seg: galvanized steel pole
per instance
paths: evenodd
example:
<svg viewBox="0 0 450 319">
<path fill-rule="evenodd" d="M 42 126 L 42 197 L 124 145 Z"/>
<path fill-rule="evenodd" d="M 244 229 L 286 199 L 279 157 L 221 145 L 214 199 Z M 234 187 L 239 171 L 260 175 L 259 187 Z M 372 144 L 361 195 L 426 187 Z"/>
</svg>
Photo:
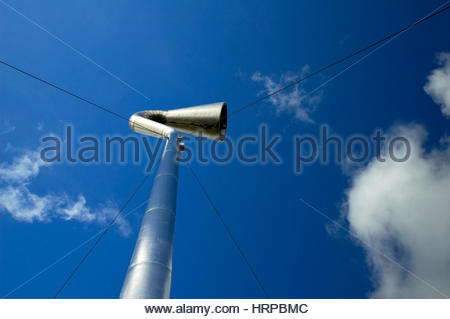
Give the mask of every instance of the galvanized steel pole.
<svg viewBox="0 0 450 319">
<path fill-rule="evenodd" d="M 225 139 L 227 124 L 227 104 L 223 102 L 166 111 L 152 110 L 137 112 L 130 117 L 129 126 L 135 132 L 167 140 L 158 171 L 155 178 L 148 206 L 143 218 L 140 230 L 132 258 L 121 291 L 120 298 L 146 299 L 151 298 L 169 298 L 171 282 L 173 244 L 176 213 L 176 206 L 178 179 L 178 157 L 184 146 L 179 141 L 178 131 L 194 135 L 200 135 L 210 139 L 221 141 Z"/>
<path fill-rule="evenodd" d="M 178 176 L 178 163 L 179 149 L 177 132 L 173 131 L 169 136 L 162 156 L 157 174 L 154 181 L 150 198 L 147 209 L 143 218 L 135 249 L 126 276 L 121 292 L 120 298 L 144 299 L 149 298 L 169 298 L 171 282 L 173 242 L 176 216 L 176 207 Z"/>
</svg>

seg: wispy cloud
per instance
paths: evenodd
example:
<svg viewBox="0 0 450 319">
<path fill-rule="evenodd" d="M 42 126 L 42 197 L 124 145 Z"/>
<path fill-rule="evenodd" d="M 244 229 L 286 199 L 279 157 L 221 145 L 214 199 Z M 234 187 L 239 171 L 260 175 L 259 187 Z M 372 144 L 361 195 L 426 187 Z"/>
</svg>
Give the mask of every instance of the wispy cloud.
<svg viewBox="0 0 450 319">
<path fill-rule="evenodd" d="M 268 100 L 275 108 L 277 114 L 285 113 L 288 114 L 293 115 L 298 119 L 305 122 L 313 122 L 311 115 L 316 109 L 322 98 L 322 93 L 318 92 L 314 94 L 309 94 L 303 89 L 297 85 L 292 88 L 280 92 L 268 98 Z M 264 75 L 259 72 L 254 73 L 251 78 L 252 82 L 260 83 L 264 86 L 264 90 L 260 92 L 260 95 L 266 95 L 278 90 L 290 83 L 297 80 L 305 74 L 309 73 L 309 66 L 305 65 L 300 73 L 288 72 L 281 75 L 277 81 L 273 76 Z"/>
<path fill-rule="evenodd" d="M 427 82 L 424 88 L 427 94 L 429 94 L 436 103 L 440 105 L 442 113 L 448 118 L 450 118 L 450 53 L 442 53 L 438 55 L 437 63 L 441 67 L 432 71 L 428 77 Z"/>
<path fill-rule="evenodd" d="M 5 163 L 0 163 L 0 180 L 9 183 L 15 183 L 22 184 L 29 181 L 32 178 L 38 175 L 41 167 L 49 164 L 41 160 L 38 152 L 31 151 L 27 151 L 21 156 L 14 158 L 11 164 Z"/>
<path fill-rule="evenodd" d="M 92 223 L 102 225 L 107 224 L 114 216 L 118 211 L 117 205 L 111 201 L 101 204 L 94 208 L 87 205 L 86 198 L 80 194 L 74 199 L 65 193 L 59 194 L 50 194 L 40 195 L 33 193 L 30 189 L 31 180 L 38 176 L 42 168 L 49 166 L 49 164 L 41 160 L 38 152 L 34 151 L 28 151 L 13 159 L 11 163 L 0 163 L 0 210 L 8 213 L 16 220 L 30 223 L 35 222 L 49 222 L 55 219 L 72 220 L 84 223 Z M 131 231 L 131 227 L 126 220 L 119 218 L 117 222 L 120 233 L 125 236 L 129 235 Z"/>
<path fill-rule="evenodd" d="M 0 135 L 8 134 L 14 132 L 16 129 L 16 127 L 10 124 L 8 121 L 4 121 L 3 125 L 1 126 L 0 127 Z"/>
</svg>

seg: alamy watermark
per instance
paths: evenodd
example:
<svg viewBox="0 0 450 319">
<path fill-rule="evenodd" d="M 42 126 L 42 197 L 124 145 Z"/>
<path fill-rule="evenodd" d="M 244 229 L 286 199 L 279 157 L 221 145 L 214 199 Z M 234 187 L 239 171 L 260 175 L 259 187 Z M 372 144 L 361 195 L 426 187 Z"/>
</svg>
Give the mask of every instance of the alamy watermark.
<svg viewBox="0 0 450 319">
<path fill-rule="evenodd" d="M 338 164 L 347 163 L 364 163 L 374 158 L 378 161 L 384 162 L 388 159 L 397 162 L 404 162 L 409 159 L 411 152 L 411 144 L 406 136 L 385 136 L 381 130 L 376 130 L 372 136 L 356 135 L 346 138 L 331 133 L 328 125 L 321 125 L 317 135 L 294 135 L 287 149 L 291 149 L 293 156 L 292 170 L 297 174 L 302 173 L 306 166 L 315 163 L 327 164 L 333 161 Z M 147 171 L 151 170 L 157 162 L 158 155 L 163 149 L 165 144 L 164 140 L 134 134 L 127 136 L 104 136 L 82 135 L 75 139 L 74 128 L 71 124 L 65 127 L 63 137 L 53 135 L 41 137 L 40 158 L 46 162 L 61 162 L 91 164 L 100 163 L 118 163 L 122 164 L 133 163 L 137 164 L 145 162 Z M 247 165 L 264 164 L 272 164 L 279 165 L 284 162 L 280 151 L 281 147 L 286 154 L 286 145 L 279 146 L 285 142 L 281 134 L 270 134 L 267 124 L 261 124 L 256 135 L 244 135 L 235 139 L 227 137 L 223 142 L 215 141 L 210 141 L 201 136 L 182 136 L 181 140 L 185 145 L 184 151 L 178 160 L 182 163 L 194 161 L 204 164 L 212 163 L 227 164 L 236 161 Z"/>
</svg>

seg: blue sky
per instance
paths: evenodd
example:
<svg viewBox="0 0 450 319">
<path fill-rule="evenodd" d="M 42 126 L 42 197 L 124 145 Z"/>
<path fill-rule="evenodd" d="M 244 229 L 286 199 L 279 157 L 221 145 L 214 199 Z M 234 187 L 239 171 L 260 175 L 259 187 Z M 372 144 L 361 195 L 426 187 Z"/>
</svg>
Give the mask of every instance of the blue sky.
<svg viewBox="0 0 450 319">
<path fill-rule="evenodd" d="M 252 76 L 258 72 L 278 83 L 283 74 L 300 74 L 306 65 L 315 70 L 424 16 L 444 2 L 438 1 L 282 1 L 164 2 L 132 1 L 59 1 L 6 1 L 18 10 L 143 93 L 148 100 L 68 48 L 0 2 L 0 58 L 125 116 L 142 109 L 160 109 L 226 101 L 231 112 L 257 98 L 266 87 Z M 397 38 L 319 90 L 319 100 L 311 102 L 310 121 L 302 121 L 286 111 L 277 112 L 279 101 L 261 103 L 229 118 L 228 134 L 231 138 L 258 133 L 259 124 L 265 123 L 272 134 L 283 135 L 277 150 L 284 161 L 281 165 L 268 164 L 245 165 L 235 160 L 226 165 L 191 163 L 271 296 L 275 298 L 365 298 L 380 290 L 379 266 L 370 253 L 344 232 L 330 232 L 330 222 L 303 204 L 302 198 L 336 220 L 340 220 L 354 176 L 337 163 L 308 165 L 302 174 L 294 174 L 292 140 L 295 134 L 318 135 L 320 124 L 328 124 L 332 132 L 345 138 L 357 134 L 371 135 L 377 127 L 387 132 L 394 126 L 416 123 L 426 129 L 428 136 L 424 145 L 425 150 L 440 149 L 440 139 L 448 134 L 448 120 L 424 88 L 430 71 L 437 68 L 436 58 L 439 53 L 450 51 L 448 32 L 450 25 L 449 13 L 444 13 Z M 263 294 L 187 168 L 181 166 L 171 296 L 175 298 L 262 298 Z M 76 138 L 83 136 L 133 135 L 125 122 L 1 65 L 0 70 L 0 161 L 6 166 L 24 153 L 39 149 L 41 137 L 51 134 L 63 136 L 65 125 L 73 125 Z M 17 220 L 4 208 L 0 215 L 0 295 L 6 294 L 103 228 L 102 223 L 60 219 L 28 222 Z M 74 201 L 82 195 L 95 215 L 106 205 L 120 207 L 143 178 L 146 162 L 119 164 L 114 160 L 111 164 L 57 164 L 42 168 L 26 187 L 34 194 L 67 197 Z M 62 293 L 61 298 L 114 298 L 118 296 L 133 249 L 143 208 L 127 216 L 131 232 L 127 237 L 116 229 L 109 232 Z M 85 251 L 85 246 L 12 294 L 12 298 L 49 298 L 53 295 Z M 350 62 L 322 74 L 304 83 L 299 94 L 310 91 L 346 67 Z M 151 179 L 128 206 L 126 213 L 145 201 L 151 189 Z"/>
</svg>

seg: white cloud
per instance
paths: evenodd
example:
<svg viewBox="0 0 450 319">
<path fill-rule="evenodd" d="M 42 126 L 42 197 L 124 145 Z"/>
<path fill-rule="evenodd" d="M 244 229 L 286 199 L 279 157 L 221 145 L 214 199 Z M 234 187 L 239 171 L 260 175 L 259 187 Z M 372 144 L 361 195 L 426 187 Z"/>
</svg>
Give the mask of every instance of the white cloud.
<svg viewBox="0 0 450 319">
<path fill-rule="evenodd" d="M 412 147 L 411 157 L 405 162 L 399 163 L 388 158 L 386 148 L 383 156 L 387 159 L 384 163 L 374 160 L 366 167 L 361 169 L 354 175 L 351 188 L 347 193 L 347 200 L 344 206 L 347 220 L 352 231 L 365 245 L 368 261 L 373 269 L 376 289 L 373 293 L 373 297 L 393 298 L 444 297 L 437 292 L 387 259 L 382 254 L 390 257 L 446 295 L 450 295 L 450 156 L 449 139 L 443 139 L 440 148 L 428 152 L 422 147 L 427 133 L 423 127 L 415 125 L 409 126 L 399 126 L 393 129 L 392 135 L 407 137 Z M 398 149 L 399 152 L 405 151 L 404 146 Z"/>
<path fill-rule="evenodd" d="M 320 92 L 313 95 L 308 94 L 300 87 L 297 84 L 296 86 L 289 88 L 274 95 L 268 98 L 270 102 L 275 108 L 277 114 L 286 113 L 294 116 L 298 119 L 305 122 L 313 122 L 310 116 L 320 102 L 322 94 Z M 251 78 L 252 81 L 263 84 L 265 90 L 260 94 L 268 94 L 278 90 L 292 82 L 297 80 L 309 71 L 309 66 L 304 66 L 300 75 L 290 72 L 281 75 L 278 81 L 275 81 L 272 76 L 263 75 L 259 72 L 254 73 Z"/>
<path fill-rule="evenodd" d="M 12 164 L 0 163 L 0 179 L 9 183 L 23 183 L 38 175 L 39 171 L 42 166 L 48 165 L 48 163 L 42 161 L 40 157 L 38 152 L 33 152 L 29 151 L 19 157 L 14 158 Z"/>
<path fill-rule="evenodd" d="M 435 102 L 441 106 L 441 111 L 446 117 L 450 118 L 450 53 L 442 53 L 438 55 L 438 63 L 441 67 L 434 70 L 431 73 L 428 77 L 428 80 L 424 88 L 427 94 L 429 94 Z"/>
<path fill-rule="evenodd" d="M 34 220 L 41 221 L 46 221 L 48 213 L 53 206 L 53 201 L 50 196 L 46 196 L 42 197 L 30 192 L 26 185 L 9 186 L 0 188 L 0 209 L 6 210 L 14 218 L 20 221 L 33 222 Z"/>
<path fill-rule="evenodd" d="M 0 128 L 0 135 L 3 135 L 11 133 L 15 131 L 16 129 L 16 127 L 12 125 L 7 121 L 4 121 L 3 127 L 2 125 Z"/>
<path fill-rule="evenodd" d="M 78 220 L 82 222 L 93 222 L 96 218 L 94 214 L 90 212 L 90 209 L 86 205 L 86 201 L 85 196 L 79 195 L 77 200 L 74 202 L 72 202 L 68 199 L 65 200 L 67 206 L 60 208 L 56 211 L 66 220 Z"/>
<path fill-rule="evenodd" d="M 0 211 L 4 211 L 8 213 L 16 220 L 26 222 L 49 222 L 54 219 L 74 220 L 84 223 L 93 223 L 101 225 L 107 225 L 118 212 L 118 208 L 116 204 L 112 202 L 108 202 L 100 205 L 96 208 L 89 207 L 84 196 L 79 194 L 76 200 L 74 200 L 64 193 L 57 195 L 52 194 L 40 195 L 34 193 L 30 191 L 29 186 L 32 179 L 38 176 L 41 168 L 50 165 L 42 160 L 38 152 L 28 151 L 21 156 L 14 158 L 11 164 L 4 163 L 0 163 Z M 119 217 L 116 222 L 120 233 L 125 236 L 131 234 L 131 228 L 128 222 L 124 219 Z"/>
</svg>

